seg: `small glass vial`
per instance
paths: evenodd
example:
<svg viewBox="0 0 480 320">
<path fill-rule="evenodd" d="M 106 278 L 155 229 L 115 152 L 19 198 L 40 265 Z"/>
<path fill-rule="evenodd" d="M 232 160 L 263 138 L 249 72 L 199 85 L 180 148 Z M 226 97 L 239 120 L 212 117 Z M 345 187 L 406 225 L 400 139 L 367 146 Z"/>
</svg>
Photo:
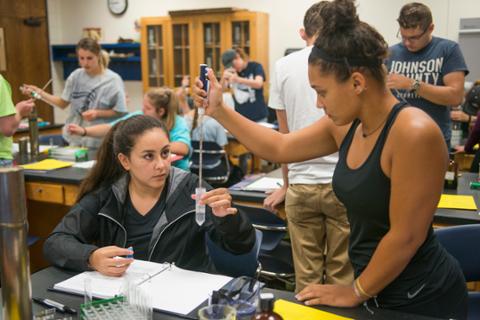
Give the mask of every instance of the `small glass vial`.
<svg viewBox="0 0 480 320">
<path fill-rule="evenodd" d="M 205 204 L 201 204 L 201 198 L 206 191 L 206 189 L 202 187 L 199 187 L 195 189 L 196 195 L 195 201 L 196 203 L 195 207 L 196 213 L 195 218 L 196 222 L 200 227 L 205 221 L 205 215 L 206 209 Z"/>
<path fill-rule="evenodd" d="M 283 320 L 283 318 L 278 314 L 273 311 L 275 298 L 273 294 L 274 293 L 261 293 L 260 295 L 259 306 L 259 310 L 255 315 L 253 319 L 258 320 Z"/>
</svg>

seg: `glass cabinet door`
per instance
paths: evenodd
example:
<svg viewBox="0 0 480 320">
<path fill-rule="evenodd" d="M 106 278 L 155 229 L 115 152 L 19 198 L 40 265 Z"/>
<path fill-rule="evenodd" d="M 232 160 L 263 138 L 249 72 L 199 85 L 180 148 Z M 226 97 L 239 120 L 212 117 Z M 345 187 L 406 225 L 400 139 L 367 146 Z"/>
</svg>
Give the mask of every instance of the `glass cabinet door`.
<svg viewBox="0 0 480 320">
<path fill-rule="evenodd" d="M 204 61 L 208 66 L 217 71 L 217 77 L 220 77 L 221 63 L 221 29 L 219 21 L 214 23 L 203 23 L 203 38 L 204 42 L 203 46 L 204 50 L 203 54 L 204 56 Z"/>
<path fill-rule="evenodd" d="M 233 21 L 232 24 L 232 48 L 242 48 L 250 56 L 250 25 L 249 21 Z"/>
<path fill-rule="evenodd" d="M 165 85 L 165 77 L 163 56 L 164 50 L 162 32 L 162 25 L 152 25 L 147 27 L 147 36 L 148 58 L 148 77 L 149 75 L 148 84 L 151 87 L 157 87 Z"/>
<path fill-rule="evenodd" d="M 189 25 L 187 24 L 173 24 L 173 61 L 174 83 L 174 87 L 181 87 L 181 82 L 183 77 L 190 74 L 190 48 Z"/>
</svg>

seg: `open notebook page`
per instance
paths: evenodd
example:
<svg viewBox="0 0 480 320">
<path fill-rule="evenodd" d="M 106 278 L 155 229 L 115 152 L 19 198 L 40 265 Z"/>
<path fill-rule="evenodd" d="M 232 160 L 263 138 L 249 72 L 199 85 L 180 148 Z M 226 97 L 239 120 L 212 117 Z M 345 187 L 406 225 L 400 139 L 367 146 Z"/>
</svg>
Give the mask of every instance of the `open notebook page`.
<svg viewBox="0 0 480 320">
<path fill-rule="evenodd" d="M 185 315 L 191 312 L 203 302 L 208 299 L 213 290 L 218 290 L 228 283 L 232 278 L 225 276 L 185 270 L 169 264 L 161 264 L 147 261 L 135 260 L 127 270 L 125 275 L 121 277 L 112 277 L 104 276 L 97 272 L 84 272 L 71 278 L 54 285 L 54 289 L 84 295 L 84 282 L 87 277 L 92 279 L 91 287 L 93 296 L 100 299 L 111 298 L 122 293 L 126 283 L 125 278 L 127 277 L 136 283 L 140 283 L 139 288 L 151 298 L 152 306 L 154 309 L 167 311 Z"/>
<path fill-rule="evenodd" d="M 159 274 L 141 285 L 142 291 L 151 293 L 152 305 L 154 309 L 165 310 L 176 313 L 185 315 L 191 312 L 202 303 L 209 298 L 213 290 L 218 290 L 228 283 L 232 278 L 225 276 L 191 271 L 172 266 L 173 267 Z"/>
<path fill-rule="evenodd" d="M 244 187 L 243 190 L 254 191 L 264 191 L 276 189 L 280 188 L 283 184 L 283 179 L 281 178 L 265 177 L 261 177 L 250 184 Z"/>
<path fill-rule="evenodd" d="M 67 292 L 83 295 L 85 279 L 90 277 L 91 281 L 92 295 L 97 298 L 104 299 L 113 297 L 122 293 L 122 291 L 125 287 L 127 280 L 135 283 L 139 283 L 163 271 L 169 267 L 169 264 L 161 264 L 147 261 L 137 260 L 133 262 L 122 277 L 111 277 L 103 275 L 96 271 L 84 272 L 54 285 L 54 289 Z"/>
</svg>

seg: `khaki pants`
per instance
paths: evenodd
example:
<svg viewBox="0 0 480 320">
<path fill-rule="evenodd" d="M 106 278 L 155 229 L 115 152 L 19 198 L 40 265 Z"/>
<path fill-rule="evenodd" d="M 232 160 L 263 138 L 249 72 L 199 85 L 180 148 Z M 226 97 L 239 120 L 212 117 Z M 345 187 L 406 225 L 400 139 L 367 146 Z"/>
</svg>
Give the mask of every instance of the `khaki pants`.
<svg viewBox="0 0 480 320">
<path fill-rule="evenodd" d="M 353 271 L 348 255 L 348 240 L 350 229 L 346 214 L 346 209 L 339 201 L 334 194 L 331 184 L 306 185 L 302 184 L 293 184 L 288 187 L 285 203 L 289 231 L 291 240 L 296 279 L 296 292 L 300 291 L 310 283 L 323 284 L 350 284 L 353 280 Z"/>
</svg>

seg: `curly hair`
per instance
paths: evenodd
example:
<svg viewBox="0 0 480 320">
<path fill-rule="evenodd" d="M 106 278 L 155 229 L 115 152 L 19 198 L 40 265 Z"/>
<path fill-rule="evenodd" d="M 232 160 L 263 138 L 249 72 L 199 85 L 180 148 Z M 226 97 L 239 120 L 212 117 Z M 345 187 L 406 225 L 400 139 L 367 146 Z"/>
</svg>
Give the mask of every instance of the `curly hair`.
<svg viewBox="0 0 480 320">
<path fill-rule="evenodd" d="M 356 11 L 354 0 L 335 0 L 324 5 L 320 12 L 320 16 L 323 22 L 320 27 L 319 34 L 311 53 L 309 57 L 309 64 L 318 66 L 323 73 L 330 74 L 334 74 L 339 81 L 343 82 L 347 80 L 354 71 L 368 73 L 375 79 L 383 83 L 385 78 L 386 71 L 382 63 L 388 54 L 388 44 L 376 29 L 364 22 L 360 21 Z"/>
</svg>

